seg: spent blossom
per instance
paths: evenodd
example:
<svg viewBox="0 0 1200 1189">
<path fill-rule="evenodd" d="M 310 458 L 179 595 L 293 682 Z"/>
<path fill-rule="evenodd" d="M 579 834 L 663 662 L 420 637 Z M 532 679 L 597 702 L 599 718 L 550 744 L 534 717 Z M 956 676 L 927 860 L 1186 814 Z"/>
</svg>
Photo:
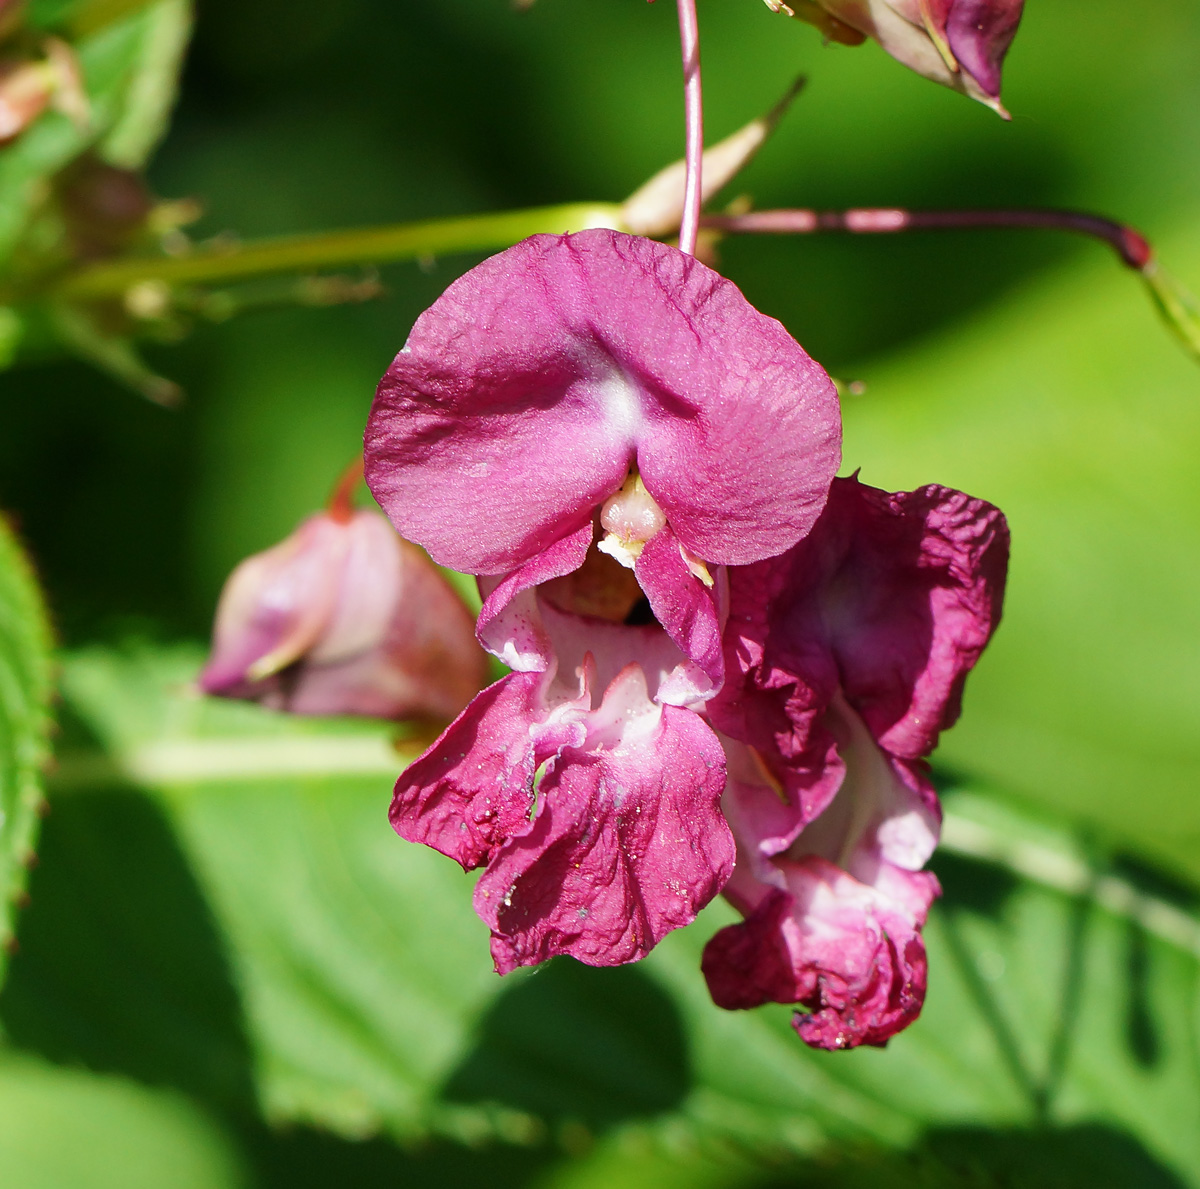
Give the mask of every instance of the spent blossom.
<svg viewBox="0 0 1200 1189">
<path fill-rule="evenodd" d="M 701 711 L 725 680 L 722 628 L 728 611 L 729 569 L 780 555 L 817 522 L 839 461 L 840 424 L 833 383 L 777 322 L 755 311 L 733 284 L 673 247 L 601 229 L 566 236 L 536 236 L 472 269 L 423 314 L 379 386 L 366 437 L 366 479 L 395 526 L 442 564 L 478 575 L 484 602 L 477 625 L 478 639 L 515 672 L 483 692 L 397 783 L 391 816 L 396 831 L 484 872 L 475 890 L 476 909 L 491 929 L 493 958 L 500 972 L 566 952 L 593 965 L 640 958 L 669 931 L 690 921 L 730 878 L 735 844 L 719 807 L 727 776 L 722 746 Z"/>
<path fill-rule="evenodd" d="M 731 611 L 725 634 L 727 681 L 706 709 L 725 738 L 731 773 L 723 807 L 738 843 L 737 867 L 724 893 L 746 919 L 719 932 L 706 947 L 702 966 L 715 1002 L 727 1008 L 747 1008 L 771 1001 L 800 1004 L 811 1010 L 795 1017 L 797 1032 L 810 1045 L 830 1049 L 883 1043 L 918 1015 L 925 993 L 926 959 L 920 931 L 939 888 L 935 876 L 923 869 L 937 842 L 941 812 L 925 763 L 941 731 L 957 719 L 964 681 L 999 622 L 1008 555 L 1008 532 L 1003 516 L 991 505 L 939 486 L 890 495 L 850 479 L 835 479 L 824 514 L 810 534 L 784 556 L 730 571 Z"/>
</svg>

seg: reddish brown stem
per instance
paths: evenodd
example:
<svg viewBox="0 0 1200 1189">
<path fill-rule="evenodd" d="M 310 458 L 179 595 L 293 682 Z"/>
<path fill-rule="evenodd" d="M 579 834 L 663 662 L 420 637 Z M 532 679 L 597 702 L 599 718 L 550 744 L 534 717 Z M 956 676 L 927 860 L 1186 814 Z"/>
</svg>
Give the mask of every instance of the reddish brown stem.
<svg viewBox="0 0 1200 1189">
<path fill-rule="evenodd" d="M 354 497 L 355 489 L 363 477 L 364 470 L 363 457 L 359 455 L 348 465 L 339 478 L 330 494 L 326 509 L 329 516 L 338 522 L 347 523 L 353 518 L 355 512 Z"/>
<path fill-rule="evenodd" d="M 704 216 L 701 221 L 704 227 L 731 233 L 808 234 L 827 232 L 846 232 L 856 234 L 885 234 L 916 230 L 947 230 L 981 228 L 1039 228 L 1084 234 L 1107 242 L 1129 267 L 1142 272 L 1153 258 L 1153 251 L 1143 236 L 1132 228 L 1101 216 L 1071 211 L 1032 209 L 954 211 L 912 211 L 896 208 L 859 208 L 842 211 L 823 212 L 801 209 L 767 210 L 740 215 Z"/>
</svg>

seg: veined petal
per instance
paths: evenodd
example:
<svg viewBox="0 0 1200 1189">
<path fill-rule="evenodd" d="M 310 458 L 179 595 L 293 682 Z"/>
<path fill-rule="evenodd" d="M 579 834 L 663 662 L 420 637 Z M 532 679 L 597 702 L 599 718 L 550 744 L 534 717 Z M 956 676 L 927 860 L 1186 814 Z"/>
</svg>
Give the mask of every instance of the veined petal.
<svg viewBox="0 0 1200 1189">
<path fill-rule="evenodd" d="M 804 534 L 819 514 L 840 456 L 840 424 L 835 390 L 828 378 L 778 322 L 755 311 L 734 285 L 691 257 L 666 245 L 604 229 L 565 236 L 536 236 L 485 262 L 454 283 L 420 319 L 379 386 L 366 435 L 366 473 L 373 492 L 403 534 L 426 547 L 440 563 L 474 574 L 506 573 L 589 522 L 598 506 L 621 487 L 635 462 L 648 490 L 690 552 L 713 563 L 743 563 L 780 553 Z"/>
</svg>

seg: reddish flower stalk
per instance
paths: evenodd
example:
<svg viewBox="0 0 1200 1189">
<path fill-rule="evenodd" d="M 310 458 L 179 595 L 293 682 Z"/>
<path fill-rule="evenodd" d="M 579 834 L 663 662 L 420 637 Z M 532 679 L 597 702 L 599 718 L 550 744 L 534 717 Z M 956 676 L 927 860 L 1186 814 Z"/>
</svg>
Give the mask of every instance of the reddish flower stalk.
<svg viewBox="0 0 1200 1189">
<path fill-rule="evenodd" d="M 364 470 L 364 463 L 361 453 L 350 463 L 342 473 L 329 496 L 326 509 L 328 515 L 339 523 L 348 523 L 355 516 L 354 494 L 356 488 L 363 478 Z"/>
<path fill-rule="evenodd" d="M 704 216 L 701 223 L 707 228 L 731 233 L 808 234 L 824 232 L 847 232 L 855 234 L 882 234 L 916 230 L 948 230 L 982 228 L 1036 228 L 1066 231 L 1087 235 L 1108 242 L 1128 267 L 1144 272 L 1153 259 L 1153 251 L 1143 236 L 1131 227 L 1103 217 L 1082 212 L 1042 209 L 944 211 L 910 211 L 898 208 L 855 208 L 843 211 L 821 212 L 805 209 L 766 210 L 739 215 Z"/>
<path fill-rule="evenodd" d="M 678 0 L 678 9 L 684 80 L 685 118 L 686 137 L 685 146 L 686 174 L 684 208 L 679 237 L 679 249 L 689 255 L 694 255 L 698 236 L 702 198 L 702 167 L 704 132 L 698 20 L 695 0 Z"/>
</svg>

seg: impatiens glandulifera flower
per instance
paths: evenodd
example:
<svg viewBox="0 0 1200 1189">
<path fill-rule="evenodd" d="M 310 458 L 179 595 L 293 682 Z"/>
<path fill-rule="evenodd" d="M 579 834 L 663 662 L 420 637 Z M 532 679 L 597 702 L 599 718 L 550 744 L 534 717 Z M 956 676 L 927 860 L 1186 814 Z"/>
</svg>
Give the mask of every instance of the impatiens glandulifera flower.
<svg viewBox="0 0 1200 1189">
<path fill-rule="evenodd" d="M 719 932 L 707 946 L 702 964 L 714 1001 L 727 1008 L 748 1008 L 770 1001 L 801 1004 L 811 1010 L 795 1017 L 796 1030 L 809 1045 L 830 1049 L 882 1043 L 917 1017 L 925 995 L 926 959 L 920 932 L 939 884 L 923 867 L 936 845 L 941 813 L 925 762 L 941 731 L 957 720 L 964 681 L 999 622 L 1008 555 L 1005 519 L 995 507 L 940 486 L 892 496 L 850 479 L 835 479 L 825 513 L 810 534 L 786 555 L 729 572 L 731 611 L 725 634 L 727 683 L 707 707 L 711 720 L 725 736 L 731 776 L 723 807 L 738 843 L 737 867 L 724 893 L 746 919 Z"/>
<path fill-rule="evenodd" d="M 484 602 L 477 625 L 478 639 L 516 672 L 482 693 L 397 784 L 390 819 L 401 836 L 433 846 L 470 869 L 487 866 L 476 890 L 476 908 L 492 930 L 492 953 L 500 972 L 566 952 L 594 965 L 641 958 L 668 931 L 686 923 L 725 884 L 733 864 L 733 840 L 718 807 L 726 775 L 721 745 L 699 712 L 725 679 L 721 634 L 727 607 L 727 568 L 777 556 L 799 541 L 819 517 L 839 460 L 840 422 L 833 383 L 777 322 L 755 311 L 733 284 L 673 247 L 601 229 L 567 236 L 536 236 L 485 262 L 453 284 L 420 319 L 379 386 L 366 435 L 367 482 L 397 528 L 443 564 L 479 576 Z"/>
<path fill-rule="evenodd" d="M 776 10 L 787 9 L 798 18 L 816 25 L 832 39 L 851 43 L 865 35 L 874 39 L 892 56 L 925 77 L 954 88 L 982 102 L 1007 118 L 1000 100 L 1002 62 L 1016 33 L 1025 0 L 802 0 L 791 7 L 766 0 Z"/>
<path fill-rule="evenodd" d="M 198 682 L 205 693 L 259 701 L 273 708 L 299 714 L 348 714 L 393 719 L 417 718 L 452 719 L 486 681 L 486 658 L 474 639 L 470 614 L 422 551 L 400 538 L 379 513 L 346 507 L 310 517 L 285 541 L 242 562 L 227 580 L 216 615 L 213 652 Z"/>
</svg>

